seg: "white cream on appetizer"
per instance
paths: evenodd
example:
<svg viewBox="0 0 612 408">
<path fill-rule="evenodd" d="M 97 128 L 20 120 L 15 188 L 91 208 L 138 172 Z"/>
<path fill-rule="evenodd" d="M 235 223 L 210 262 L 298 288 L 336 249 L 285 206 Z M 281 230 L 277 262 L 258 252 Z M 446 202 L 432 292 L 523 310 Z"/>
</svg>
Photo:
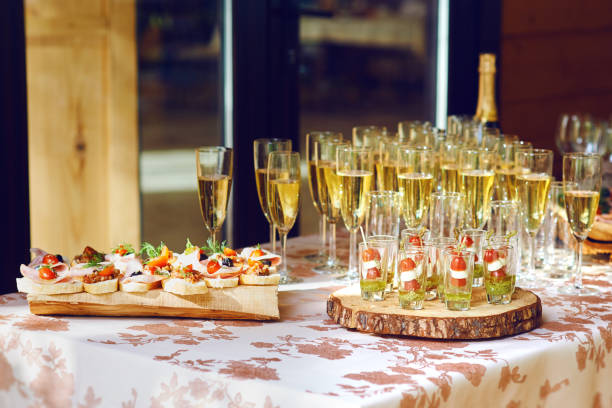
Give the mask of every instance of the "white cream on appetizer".
<svg viewBox="0 0 612 408">
<path fill-rule="evenodd" d="M 123 256 L 117 253 L 112 253 L 105 256 L 106 260 L 114 264 L 115 268 L 117 269 L 126 276 L 129 276 L 135 273 L 140 272 L 143 270 L 142 262 L 138 259 L 134 253 L 123 255 Z"/>
<path fill-rule="evenodd" d="M 200 261 L 200 250 L 191 250 L 188 254 L 184 253 L 177 255 L 173 263 L 173 267 L 178 268 L 183 268 L 191 265 L 193 270 L 200 272 L 205 272 L 205 267 Z"/>
</svg>

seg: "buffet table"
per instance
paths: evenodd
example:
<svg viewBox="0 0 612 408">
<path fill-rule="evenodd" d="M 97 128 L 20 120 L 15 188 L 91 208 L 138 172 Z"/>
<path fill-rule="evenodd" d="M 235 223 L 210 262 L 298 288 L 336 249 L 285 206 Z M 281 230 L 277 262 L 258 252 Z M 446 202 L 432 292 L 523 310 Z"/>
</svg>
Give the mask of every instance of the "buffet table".
<svg viewBox="0 0 612 408">
<path fill-rule="evenodd" d="M 41 317 L 29 314 L 25 295 L 18 294 L 0 295 L 0 406 L 91 407 L 174 407 L 211 406 L 234 407 L 384 407 L 500 406 L 505 407 L 565 406 L 607 407 L 612 402 L 612 267 L 592 267 L 590 272 L 602 272 L 586 281 L 602 289 L 602 296 L 579 298 L 557 295 L 556 288 L 561 282 L 545 281 L 542 289 L 533 290 L 542 300 L 544 322 L 542 327 L 519 336 L 485 341 L 433 341 L 411 338 L 384 337 L 347 330 L 331 321 L 326 314 L 326 299 L 337 287 L 328 276 L 315 275 L 300 257 L 316 249 L 318 238 L 313 236 L 291 239 L 288 248 L 295 274 L 305 279 L 303 284 L 280 288 L 279 299 L 281 322 L 269 322 L 150 318 Z"/>
</svg>

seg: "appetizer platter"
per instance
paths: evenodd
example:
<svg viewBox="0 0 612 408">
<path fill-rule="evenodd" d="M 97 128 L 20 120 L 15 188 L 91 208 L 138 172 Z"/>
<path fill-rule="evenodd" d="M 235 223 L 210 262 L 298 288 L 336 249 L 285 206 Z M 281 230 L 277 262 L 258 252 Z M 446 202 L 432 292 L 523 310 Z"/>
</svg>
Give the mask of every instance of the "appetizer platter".
<svg viewBox="0 0 612 408">
<path fill-rule="evenodd" d="M 29 310 L 34 314 L 57 314 L 113 316 L 166 316 L 237 319 L 279 320 L 277 292 L 280 277 L 275 268 L 281 261 L 280 257 L 259 247 L 248 247 L 239 252 L 222 244 L 216 244 L 209 240 L 203 248 L 192 244 L 188 239 L 183 253 L 174 253 L 163 243 L 156 247 L 145 242 L 137 252 L 130 244 L 119 245 L 106 255 L 88 246 L 68 263 L 64 256 L 51 254 L 36 248 L 31 249 L 33 258 L 28 265 L 21 264 L 20 270 L 22 277 L 17 279 L 18 290 L 28 294 Z"/>
</svg>

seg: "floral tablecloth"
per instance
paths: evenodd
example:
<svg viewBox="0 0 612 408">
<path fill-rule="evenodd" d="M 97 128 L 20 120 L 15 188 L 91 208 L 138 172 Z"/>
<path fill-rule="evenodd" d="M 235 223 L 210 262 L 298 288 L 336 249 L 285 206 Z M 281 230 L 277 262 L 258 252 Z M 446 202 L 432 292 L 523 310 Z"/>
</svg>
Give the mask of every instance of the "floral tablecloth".
<svg viewBox="0 0 612 408">
<path fill-rule="evenodd" d="M 89 407 L 289 407 L 331 406 L 336 407 L 442 407 L 446 406 L 555 407 L 612 407 L 612 281 L 607 273 L 588 281 L 602 289 L 603 296 L 580 298 L 556 295 L 556 282 L 549 281 L 536 292 L 542 299 L 544 322 L 542 327 L 526 334 L 496 340 L 463 342 L 384 337 L 346 330 L 329 320 L 326 314 L 326 298 L 336 287 L 329 277 L 314 274 L 300 256 L 313 251 L 317 242 L 316 237 L 299 237 L 289 242 L 295 274 L 305 278 L 305 283 L 283 289 L 279 294 L 281 321 L 269 323 L 249 321 L 213 321 L 189 319 L 63 317 L 40 317 L 29 314 L 25 297 L 19 293 L 0 296 L 0 406 Z"/>
</svg>

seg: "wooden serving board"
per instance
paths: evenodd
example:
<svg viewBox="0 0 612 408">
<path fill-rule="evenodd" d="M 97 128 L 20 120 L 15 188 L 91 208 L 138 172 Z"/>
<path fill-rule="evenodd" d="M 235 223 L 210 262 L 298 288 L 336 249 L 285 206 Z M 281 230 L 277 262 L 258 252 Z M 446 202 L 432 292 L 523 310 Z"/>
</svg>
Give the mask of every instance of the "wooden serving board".
<svg viewBox="0 0 612 408">
<path fill-rule="evenodd" d="M 467 311 L 449 311 L 438 299 L 426 301 L 422 310 L 412 310 L 402 309 L 399 305 L 397 292 L 388 295 L 383 301 L 376 302 L 362 301 L 359 286 L 353 286 L 338 290 L 329 296 L 327 304 L 327 313 L 336 322 L 345 327 L 360 331 L 380 334 L 410 336 L 438 339 L 487 339 L 517 334 L 531 330 L 542 324 L 542 310 L 540 298 L 530 291 L 516 288 L 511 303 L 506 305 L 492 305 L 487 303 L 484 288 L 474 288 L 472 295 L 471 309 Z"/>
<path fill-rule="evenodd" d="M 143 293 L 134 293 L 119 291 L 107 294 L 95 295 L 84 292 L 72 294 L 56 295 L 35 295 L 31 294 L 27 297 L 31 313 L 39 315 L 82 315 L 105 316 L 161 316 L 226 319 L 279 320 L 278 299 L 278 286 L 248 286 L 244 285 L 232 288 L 216 289 L 209 289 L 208 293 L 201 295 L 177 295 L 158 289 Z"/>
</svg>

